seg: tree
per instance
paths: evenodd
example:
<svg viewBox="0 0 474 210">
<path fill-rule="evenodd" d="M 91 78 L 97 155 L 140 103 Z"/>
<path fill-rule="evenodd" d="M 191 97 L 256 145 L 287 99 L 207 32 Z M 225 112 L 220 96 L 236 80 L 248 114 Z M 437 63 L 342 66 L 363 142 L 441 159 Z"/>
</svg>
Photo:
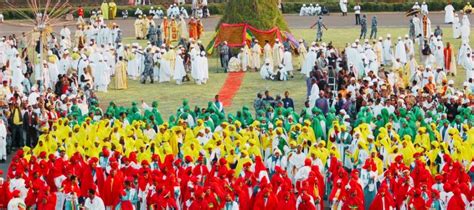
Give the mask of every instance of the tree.
<svg viewBox="0 0 474 210">
<path fill-rule="evenodd" d="M 287 23 L 277 5 L 279 0 L 229 0 L 226 6 L 223 17 L 221 18 L 220 23 L 247 23 L 256 28 L 263 30 L 267 30 L 277 26 L 280 30 L 285 31 L 289 31 Z"/>
</svg>

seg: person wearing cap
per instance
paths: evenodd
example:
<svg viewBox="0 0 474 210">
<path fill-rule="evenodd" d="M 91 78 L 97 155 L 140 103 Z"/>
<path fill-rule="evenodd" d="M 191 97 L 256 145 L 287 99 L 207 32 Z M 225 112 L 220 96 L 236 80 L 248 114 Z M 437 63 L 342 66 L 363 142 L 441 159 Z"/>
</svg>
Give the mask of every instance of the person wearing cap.
<svg viewBox="0 0 474 210">
<path fill-rule="evenodd" d="M 246 72 L 248 67 L 249 67 L 249 50 L 247 45 L 244 46 L 244 47 L 240 49 L 240 51 L 237 56 L 237 58 L 240 62 L 241 65 L 239 71 L 243 71 Z"/>
<path fill-rule="evenodd" d="M 392 63 L 393 55 L 392 45 L 391 36 L 390 34 L 387 34 L 387 36 L 385 40 L 383 42 L 383 46 L 382 44 L 383 50 L 383 63 L 384 65 L 388 65 Z"/>
<path fill-rule="evenodd" d="M 259 71 L 258 70 L 261 66 L 261 62 L 262 48 L 259 43 L 258 39 L 254 39 L 250 54 L 250 68 L 255 71 Z"/>
<path fill-rule="evenodd" d="M 398 37 L 397 43 L 395 49 L 395 54 L 394 58 L 398 60 L 403 65 L 405 65 L 407 62 L 407 55 L 405 42 L 403 41 L 401 37 Z"/>
<path fill-rule="evenodd" d="M 135 21 L 134 23 L 134 27 L 135 35 L 136 39 L 141 39 L 143 38 L 142 29 L 141 30 L 142 24 L 142 19 L 140 14 Z"/>
<path fill-rule="evenodd" d="M 281 64 L 283 60 L 283 56 L 284 52 L 283 49 L 283 45 L 281 44 L 279 38 L 275 39 L 275 42 L 272 48 L 272 52 L 273 64 L 276 69 L 280 64 Z"/>
</svg>

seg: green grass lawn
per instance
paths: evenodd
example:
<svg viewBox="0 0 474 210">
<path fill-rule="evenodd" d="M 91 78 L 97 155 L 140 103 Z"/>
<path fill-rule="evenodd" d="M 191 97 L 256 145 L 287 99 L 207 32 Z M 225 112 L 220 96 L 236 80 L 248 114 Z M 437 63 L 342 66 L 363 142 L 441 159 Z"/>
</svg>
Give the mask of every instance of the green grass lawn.
<svg viewBox="0 0 474 210">
<path fill-rule="evenodd" d="M 205 85 L 199 86 L 189 82 L 179 86 L 173 82 L 158 84 L 149 84 L 143 85 L 136 81 L 129 80 L 129 89 L 118 91 L 110 89 L 107 93 L 98 93 L 103 109 L 107 106 L 109 101 L 113 101 L 122 106 L 130 106 L 131 102 L 135 101 L 139 102 L 143 100 L 149 104 L 154 100 L 159 101 L 159 106 L 162 113 L 166 118 L 173 114 L 181 103 L 182 99 L 187 98 L 192 106 L 207 106 L 207 102 L 213 99 L 214 95 L 218 93 L 222 87 L 227 75 L 223 73 L 216 73 L 220 64 L 215 56 L 209 58 L 210 74 L 210 81 Z M 259 74 L 255 72 L 248 72 L 245 76 L 244 80 L 240 89 L 234 98 L 232 106 L 226 108 L 227 113 L 233 113 L 238 110 L 244 105 L 251 107 L 257 92 L 261 92 L 269 89 L 274 97 L 277 94 L 283 94 L 284 91 L 288 90 L 295 101 L 297 112 L 301 109 L 305 100 L 306 89 L 304 77 L 297 73 L 294 79 L 284 82 L 265 81 L 261 79 Z M 346 43 L 352 42 L 359 37 L 359 28 L 340 29 L 330 29 L 324 32 L 323 41 L 327 42 L 332 41 L 335 46 L 339 49 L 344 47 Z M 389 32 L 392 37 L 394 46 L 398 36 L 403 37 L 408 31 L 408 29 L 402 28 L 379 28 L 379 32 L 378 36 L 386 36 Z M 297 39 L 302 38 L 309 42 L 315 39 L 315 31 L 310 29 L 291 30 Z M 454 47 L 457 56 L 457 49 L 460 45 L 460 40 L 451 39 L 451 28 L 442 28 L 445 35 L 444 42 L 451 42 Z M 460 87 L 465 77 L 465 71 L 458 65 L 458 75 L 454 78 L 456 86 Z M 202 41 L 205 46 L 209 43 L 213 33 L 207 31 L 203 37 Z M 124 42 L 128 43 L 135 42 L 134 38 L 126 38 Z M 299 65 L 296 57 L 293 61 L 295 67 Z M 139 41 L 140 44 L 144 45 L 146 41 Z"/>
</svg>

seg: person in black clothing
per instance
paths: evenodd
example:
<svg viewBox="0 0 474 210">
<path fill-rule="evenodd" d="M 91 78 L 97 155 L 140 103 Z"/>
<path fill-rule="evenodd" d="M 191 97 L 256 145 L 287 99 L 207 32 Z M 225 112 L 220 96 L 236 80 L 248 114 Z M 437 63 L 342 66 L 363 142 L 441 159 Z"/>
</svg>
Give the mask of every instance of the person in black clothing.
<svg viewBox="0 0 474 210">
<path fill-rule="evenodd" d="M 33 109 L 31 105 L 28 105 L 27 110 L 24 114 L 23 117 L 23 128 L 26 134 L 26 146 L 33 147 L 36 145 L 38 138 L 38 132 L 36 128 L 36 127 L 38 123 L 38 118 L 37 114 L 33 112 Z"/>
<path fill-rule="evenodd" d="M 458 113 L 458 106 L 459 106 L 453 97 L 452 97 L 449 102 L 445 104 L 447 113 L 447 118 L 451 123 L 455 118 L 455 117 Z"/>
<path fill-rule="evenodd" d="M 289 97 L 289 91 L 285 91 L 284 96 L 285 94 L 285 98 L 281 101 L 283 101 L 283 104 L 284 108 L 292 108 L 294 111 L 294 104 L 293 99 Z"/>
<path fill-rule="evenodd" d="M 264 93 L 265 97 L 264 95 L 263 101 L 266 102 L 264 103 L 271 106 L 274 107 L 274 99 L 270 94 L 268 90 L 267 89 Z"/>
</svg>

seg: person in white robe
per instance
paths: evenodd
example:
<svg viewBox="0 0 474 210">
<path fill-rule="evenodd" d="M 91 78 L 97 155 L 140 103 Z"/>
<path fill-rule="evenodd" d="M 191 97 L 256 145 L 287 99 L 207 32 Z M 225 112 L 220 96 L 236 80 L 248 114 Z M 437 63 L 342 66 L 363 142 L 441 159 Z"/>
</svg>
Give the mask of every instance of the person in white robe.
<svg viewBox="0 0 474 210">
<path fill-rule="evenodd" d="M 471 50 L 471 48 L 468 43 L 462 43 L 461 47 L 459 49 L 457 59 L 457 65 L 462 65 L 463 58 L 464 59 L 466 59 L 467 52 L 470 52 Z"/>
<path fill-rule="evenodd" d="M 309 103 L 311 110 L 315 105 L 316 100 L 320 98 L 320 91 L 319 87 L 314 79 L 312 82 L 312 84 L 309 99 Z"/>
<path fill-rule="evenodd" d="M 7 159 L 7 153 L 6 149 L 7 143 L 6 139 L 7 137 L 7 132 L 5 122 L 2 120 L 0 120 L 0 162 L 8 160 Z M 1 181 L 3 182 L 2 178 L 0 178 Z"/>
<path fill-rule="evenodd" d="M 346 15 L 348 10 L 347 8 L 348 0 L 340 0 L 339 3 L 340 8 L 343 15 L 344 16 Z"/>
<path fill-rule="evenodd" d="M 305 16 L 306 14 L 307 7 L 306 4 L 303 4 L 301 8 L 300 9 L 299 16 Z"/>
<path fill-rule="evenodd" d="M 302 66 L 302 68 L 301 73 L 308 77 L 310 76 L 310 73 L 313 69 L 314 68 L 317 57 L 317 55 L 314 48 L 310 48 L 310 49 Z"/>
<path fill-rule="evenodd" d="M 105 210 L 105 206 L 103 200 L 99 197 L 95 195 L 95 190 L 89 190 L 88 194 L 89 194 L 85 201 L 84 206 L 85 210 Z"/>
<path fill-rule="evenodd" d="M 394 58 L 399 60 L 403 65 L 407 62 L 407 54 L 406 50 L 405 43 L 401 38 L 402 37 L 398 37 L 398 41 L 396 45 L 395 52 L 395 56 Z"/>
<path fill-rule="evenodd" d="M 456 38 L 460 38 L 461 34 L 461 25 L 460 20 L 458 14 L 455 13 L 454 16 L 452 25 L 453 37 L 453 38 L 458 39 Z"/>
<path fill-rule="evenodd" d="M 17 52 L 15 58 L 11 59 L 10 65 L 11 67 L 12 79 L 11 86 L 14 87 L 21 89 L 22 88 L 22 84 L 21 83 L 24 79 L 24 77 L 23 72 L 21 67 L 22 61 Z"/>
<path fill-rule="evenodd" d="M 470 23 L 468 15 L 464 14 L 462 18 L 461 27 L 461 37 L 463 42 L 469 42 L 470 32 Z"/>
<path fill-rule="evenodd" d="M 441 45 L 437 45 L 436 48 L 435 52 L 434 50 L 435 64 L 434 68 L 444 68 L 444 49 Z"/>
<path fill-rule="evenodd" d="M 378 69 L 380 65 L 377 59 L 376 53 L 373 50 L 371 45 L 367 45 L 365 51 L 366 62 L 368 66 L 367 70 L 370 71 L 371 71 L 376 75 L 378 75 Z M 368 73 L 369 72 L 366 72 L 366 76 Z"/>
<path fill-rule="evenodd" d="M 101 55 L 99 59 L 97 64 L 94 67 L 94 71 L 96 76 L 95 79 L 97 90 L 103 92 L 107 92 L 107 87 L 109 83 L 110 79 L 110 73 L 109 75 L 110 70 L 109 66 L 107 64 L 102 55 Z"/>
<path fill-rule="evenodd" d="M 444 22 L 448 24 L 449 24 L 453 23 L 454 19 L 454 11 L 455 11 L 454 7 L 450 4 L 446 5 L 444 9 L 445 13 L 445 17 Z"/>
<path fill-rule="evenodd" d="M 251 60 L 250 68 L 256 71 L 257 71 L 258 67 L 259 69 L 261 65 L 261 61 L 262 49 L 258 42 L 258 41 L 256 38 L 254 45 L 251 50 L 251 57 L 250 62 Z"/>
<path fill-rule="evenodd" d="M 266 58 L 265 63 L 260 69 L 260 72 L 259 72 L 262 79 L 266 80 L 270 79 L 274 79 L 272 78 L 273 72 L 273 65 L 271 65 L 271 62 L 268 58 L 267 60 Z"/>
<path fill-rule="evenodd" d="M 279 79 L 280 81 L 284 81 L 288 80 L 288 72 L 286 70 L 284 65 L 282 64 L 281 63 L 278 67 L 276 75 L 277 74 L 279 73 Z"/>
<path fill-rule="evenodd" d="M 392 47 L 391 36 L 389 33 L 383 43 L 382 48 L 383 46 L 383 61 L 384 65 L 387 65 L 392 62 L 393 56 Z"/>
<path fill-rule="evenodd" d="M 416 55 L 415 54 L 414 44 L 412 40 L 410 39 L 408 35 L 405 35 L 405 38 L 404 43 L 406 48 L 407 60 L 408 61 L 411 57 L 412 56 Z"/>
<path fill-rule="evenodd" d="M 64 37 L 65 39 L 69 41 L 70 44 L 71 42 L 71 33 L 70 29 L 66 26 L 65 26 L 61 29 L 60 34 L 60 36 Z"/>
<path fill-rule="evenodd" d="M 161 51 L 161 58 L 159 61 L 160 65 L 159 74 L 159 83 L 168 82 L 171 80 L 171 65 L 169 60 L 167 59 L 169 55 L 167 54 L 170 52 L 166 52 L 163 48 Z"/>
<path fill-rule="evenodd" d="M 12 179 L 10 179 L 10 183 L 9 188 L 10 192 L 17 190 L 19 191 L 19 198 L 24 199 L 26 198 L 28 190 L 26 187 L 26 184 L 25 179 L 24 179 L 20 176 L 23 175 L 18 173 L 20 172 L 15 172 L 15 177 Z"/>
<path fill-rule="evenodd" d="M 273 56 L 274 67 L 278 67 L 282 62 L 283 58 L 283 47 L 279 40 L 280 39 L 276 39 L 272 50 Z"/>
<path fill-rule="evenodd" d="M 415 38 L 419 36 L 421 33 L 422 35 L 422 23 L 420 19 L 416 14 L 412 19 L 412 21 L 414 25 Z"/>
<path fill-rule="evenodd" d="M 138 77 L 138 65 L 137 60 L 138 62 L 137 55 L 137 51 L 135 47 L 133 47 L 130 51 L 130 56 L 129 54 L 127 68 L 128 75 L 130 78 L 131 79 L 136 80 Z"/>
<path fill-rule="evenodd" d="M 199 52 L 197 48 L 193 45 L 191 45 L 191 51 L 190 49 L 189 54 L 191 61 L 191 75 L 194 80 L 195 80 L 196 84 L 200 85 L 201 83 L 202 76 L 200 73 L 198 68 L 197 57 L 199 57 Z"/>
<path fill-rule="evenodd" d="M 273 66 L 273 52 L 272 48 L 270 44 L 267 39 L 265 46 L 264 44 L 264 46 L 263 50 L 264 58 L 265 61 L 268 59 Z"/>
<path fill-rule="evenodd" d="M 287 49 L 284 53 L 283 60 L 283 65 L 286 73 L 292 77 L 294 76 L 293 73 L 293 68 L 292 55 L 290 51 L 288 50 Z"/>
<path fill-rule="evenodd" d="M 71 57 L 69 56 L 69 52 L 66 50 L 63 55 L 63 57 L 60 61 L 59 59 L 59 66 L 58 73 L 63 75 L 66 74 L 71 67 Z"/>
<path fill-rule="evenodd" d="M 7 205 L 7 209 L 10 210 L 21 210 L 26 209 L 26 205 L 24 201 L 24 198 L 21 198 L 16 196 L 17 192 L 13 192 L 14 195 L 12 199 L 10 199 Z"/>
<path fill-rule="evenodd" d="M 352 70 L 356 78 L 356 79 L 361 77 L 365 72 L 364 63 L 363 64 L 362 54 L 358 51 L 356 42 L 351 45 L 351 47 L 347 47 L 346 50 L 347 61 L 350 67 L 350 65 L 352 65 L 352 69 L 350 68 L 348 69 Z"/>
<path fill-rule="evenodd" d="M 428 6 L 426 3 L 427 2 L 423 2 L 421 6 L 421 13 L 427 15 L 429 13 Z"/>
<path fill-rule="evenodd" d="M 51 83 L 52 84 L 56 84 L 56 83 L 58 80 L 58 73 L 59 75 L 58 69 L 58 65 L 57 65 L 59 58 L 58 60 L 57 56 L 52 53 L 52 51 L 48 51 L 48 59 L 49 75 Z"/>
<path fill-rule="evenodd" d="M 470 50 L 466 50 L 465 52 L 466 54 L 467 55 L 462 58 L 461 63 L 462 67 L 465 69 L 466 73 L 466 81 L 471 78 L 474 78 L 474 64 L 472 60 L 471 55 L 472 51 Z"/>
<path fill-rule="evenodd" d="M 247 68 L 249 64 L 249 57 L 245 49 L 241 47 L 240 52 L 237 57 L 240 61 L 241 65 L 241 71 L 247 71 Z"/>
<path fill-rule="evenodd" d="M 181 85 L 184 77 L 186 76 L 186 73 L 184 65 L 184 60 L 183 60 L 181 51 L 179 51 L 177 56 L 176 57 L 175 64 L 175 68 L 173 78 L 176 82 L 176 84 Z"/>
<path fill-rule="evenodd" d="M 202 74 L 202 78 L 201 82 L 204 84 L 206 84 L 209 78 L 209 69 L 208 60 L 206 56 L 204 55 L 206 55 L 205 51 L 201 51 L 200 56 L 199 56 L 197 61 L 198 67 L 200 74 Z"/>
</svg>

